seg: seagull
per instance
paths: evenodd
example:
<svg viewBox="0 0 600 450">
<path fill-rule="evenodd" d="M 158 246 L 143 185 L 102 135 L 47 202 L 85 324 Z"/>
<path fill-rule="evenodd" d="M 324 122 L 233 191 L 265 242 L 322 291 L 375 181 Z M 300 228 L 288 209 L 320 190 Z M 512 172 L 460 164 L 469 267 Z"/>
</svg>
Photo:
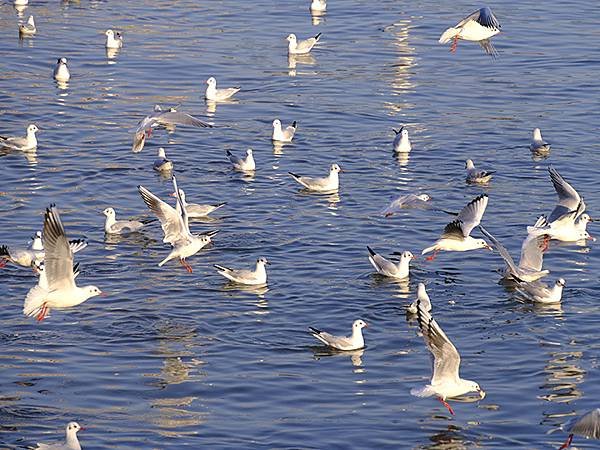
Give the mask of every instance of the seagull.
<svg viewBox="0 0 600 450">
<path fill-rule="evenodd" d="M 123 40 L 122 35 L 118 32 L 115 33 L 112 29 L 108 29 L 105 33 L 106 37 L 107 37 L 105 45 L 106 49 L 118 49 L 122 48 L 123 44 Z"/>
<path fill-rule="evenodd" d="M 565 280 L 562 278 L 558 278 L 552 288 L 551 288 L 546 284 L 540 281 L 528 283 L 521 283 L 516 289 L 534 302 L 548 304 L 561 302 L 563 290 L 566 284 Z"/>
<path fill-rule="evenodd" d="M 501 27 L 497 19 L 492 12 L 490 8 L 484 7 L 466 17 L 455 26 L 447 29 L 441 36 L 439 40 L 440 45 L 453 41 L 450 51 L 455 53 L 459 39 L 470 41 L 478 42 L 485 52 L 492 57 L 496 57 L 498 53 L 489 39 L 500 32 Z"/>
<path fill-rule="evenodd" d="M 256 262 L 256 266 L 255 270 L 245 270 L 247 269 L 237 270 L 231 269 L 220 265 L 214 264 L 215 267 L 220 275 L 238 284 L 251 285 L 267 285 L 267 278 L 266 265 L 271 265 L 265 257 L 259 257 Z"/>
<path fill-rule="evenodd" d="M 26 23 L 23 23 L 19 24 L 19 31 L 20 35 L 25 36 L 29 36 L 34 35 L 37 31 L 35 24 L 33 15 L 30 15 Z"/>
<path fill-rule="evenodd" d="M 161 146 L 158 150 L 158 156 L 155 160 L 153 164 L 153 170 L 160 172 L 168 172 L 172 171 L 173 167 L 173 162 L 166 157 L 165 149 Z"/>
<path fill-rule="evenodd" d="M 393 129 L 395 136 L 393 142 L 393 148 L 395 152 L 400 153 L 406 153 L 410 152 L 412 148 L 411 143 L 409 139 L 408 131 L 403 126 L 399 130 Z"/>
<path fill-rule="evenodd" d="M 327 7 L 326 2 L 326 0 L 312 0 L 310 7 L 311 12 L 325 12 Z"/>
<path fill-rule="evenodd" d="M 11 249 L 5 245 L 0 247 L 0 268 L 4 267 L 7 261 L 19 266 L 26 267 L 32 267 L 36 262 L 40 262 L 44 260 L 45 256 L 41 232 L 37 231 L 30 248 L 15 248 Z M 72 253 L 76 253 L 89 245 L 84 239 L 78 239 L 69 241 L 69 245 L 71 249 Z"/>
<path fill-rule="evenodd" d="M 184 206 L 189 219 L 198 218 L 204 218 L 214 211 L 222 207 L 228 203 L 224 202 L 213 205 L 207 204 L 199 204 L 187 203 L 186 199 L 186 195 L 183 189 L 180 188 L 179 191 L 180 197 Z M 178 201 L 176 205 L 176 210 L 179 215 L 180 213 L 180 205 Z M 171 196 L 176 197 L 176 193 L 172 193 Z"/>
<path fill-rule="evenodd" d="M 455 220 L 447 224 L 441 237 L 431 246 L 426 248 L 421 252 L 424 254 L 434 251 L 433 255 L 426 258 L 429 262 L 434 259 L 439 251 L 467 251 L 482 248 L 493 250 L 486 241 L 482 239 L 475 239 L 470 236 L 472 229 L 480 223 L 488 203 L 488 197 L 485 193 L 477 197 L 467 204 L 460 212 Z"/>
<path fill-rule="evenodd" d="M 135 232 L 140 230 L 144 225 L 143 223 L 138 221 L 132 220 L 133 221 L 125 220 L 116 220 L 116 214 L 113 208 L 109 207 L 109 208 L 104 209 L 103 213 L 106 217 L 104 228 L 106 234 L 120 234 L 128 232 Z"/>
<path fill-rule="evenodd" d="M 474 164 L 471 159 L 467 159 L 465 165 L 467 173 L 466 180 L 467 183 L 482 184 L 488 183 L 491 179 L 495 171 L 488 171 L 480 170 L 476 169 Z"/>
<path fill-rule="evenodd" d="M 352 328 L 352 333 L 350 337 L 340 336 L 336 336 L 309 326 L 309 333 L 321 342 L 330 347 L 338 350 L 349 351 L 361 349 L 365 347 L 364 338 L 363 339 L 362 329 L 368 327 L 367 323 L 360 319 L 353 321 Z"/>
<path fill-rule="evenodd" d="M 81 447 L 77 437 L 77 432 L 85 429 L 76 422 L 68 422 L 66 429 L 66 441 L 63 443 L 47 444 L 41 443 L 37 443 L 37 446 L 35 450 L 81 450 Z"/>
<path fill-rule="evenodd" d="M 322 33 L 319 33 L 313 37 L 308 39 L 304 40 L 298 42 L 295 34 L 292 33 L 287 36 L 286 40 L 289 42 L 288 47 L 288 54 L 306 54 L 310 52 L 315 45 L 319 40 Z"/>
<path fill-rule="evenodd" d="M 432 308 L 431 302 L 428 293 L 426 292 L 425 283 L 418 283 L 417 294 L 417 299 L 410 304 L 407 310 L 410 314 L 418 314 L 418 306 L 420 301 L 421 306 L 426 312 L 430 312 Z"/>
<path fill-rule="evenodd" d="M 418 300 L 417 307 L 418 324 L 426 344 L 433 357 L 433 373 L 430 383 L 424 387 L 411 389 L 410 394 L 419 397 L 437 396 L 439 400 L 453 416 L 454 412 L 446 400 L 452 398 L 460 396 L 469 392 L 478 392 L 482 400 L 486 395 L 477 382 L 460 378 L 459 372 L 461 359 L 457 350 L 427 309 L 427 305 Z"/>
<path fill-rule="evenodd" d="M 213 126 L 212 124 L 205 122 L 186 113 L 177 111 L 175 107 L 164 111 L 159 105 L 155 105 L 153 113 L 145 117 L 139 122 L 137 127 L 134 131 L 134 138 L 132 151 L 137 152 L 142 151 L 145 141 L 145 133 L 150 136 L 154 127 L 162 126 L 187 125 L 204 128 Z"/>
<path fill-rule="evenodd" d="M 67 58 L 62 57 L 58 59 L 53 74 L 54 79 L 60 82 L 65 82 L 69 81 L 71 75 L 67 66 Z"/>
<path fill-rule="evenodd" d="M 543 258 L 543 253 L 547 248 L 547 236 L 543 235 L 536 236 L 534 235 L 528 235 L 522 244 L 520 260 L 518 266 L 514 261 L 505 247 L 492 235 L 480 225 L 479 228 L 482 232 L 491 242 L 505 262 L 507 266 L 505 276 L 521 282 L 530 282 L 535 281 L 549 274 L 549 270 L 542 270 Z"/>
<path fill-rule="evenodd" d="M 205 93 L 205 99 L 213 101 L 220 101 L 227 100 L 240 91 L 240 87 L 227 88 L 223 89 L 217 89 L 217 80 L 213 77 L 209 77 L 206 82 L 207 86 Z"/>
<path fill-rule="evenodd" d="M 14 0 L 13 3 L 16 6 L 24 6 L 28 5 L 28 0 Z"/>
<path fill-rule="evenodd" d="M 550 151 L 550 144 L 543 140 L 540 129 L 536 127 L 533 131 L 532 141 L 530 145 L 530 151 L 537 153 L 545 153 Z"/>
<path fill-rule="evenodd" d="M 60 218 L 58 209 L 52 204 L 45 213 L 42 239 L 45 250 L 44 263 L 44 270 L 48 285 L 46 289 L 38 285 L 30 289 L 25 299 L 23 310 L 24 315 L 29 316 L 37 315 L 37 320 L 42 321 L 48 314 L 52 308 L 61 309 L 78 305 L 95 296 L 103 294 L 98 287 L 91 285 L 81 288 L 75 284 L 73 268 L 73 252 L 65 234 L 65 230 Z"/>
<path fill-rule="evenodd" d="M 233 166 L 234 170 L 239 171 L 246 172 L 250 172 L 255 171 L 256 167 L 252 149 L 247 149 L 245 158 L 239 157 L 233 154 L 227 149 L 227 156 L 231 162 Z"/>
<path fill-rule="evenodd" d="M 201 235 L 195 235 L 190 232 L 188 221 L 188 215 L 181 198 L 175 177 L 173 177 L 173 185 L 179 207 L 179 212 L 165 202 L 161 200 L 147 189 L 140 185 L 138 189 L 142 198 L 147 205 L 158 217 L 165 235 L 163 241 L 172 245 L 172 252 L 158 264 L 159 268 L 172 259 L 179 258 L 181 265 L 185 267 L 188 272 L 192 273 L 192 267 L 187 263 L 186 258 L 192 256 L 211 242 L 211 237 L 217 234 L 219 230 L 213 230 Z"/>
<path fill-rule="evenodd" d="M 38 251 L 43 251 L 43 248 L 42 235 L 41 231 L 37 231 L 35 235 L 32 238 L 32 242 L 31 247 L 30 245 L 31 250 Z"/>
<path fill-rule="evenodd" d="M 330 171 L 328 177 L 317 178 L 301 176 L 291 172 L 288 172 L 292 177 L 296 181 L 310 191 L 325 193 L 332 193 L 338 191 L 339 187 L 339 174 L 343 170 L 335 163 L 330 166 Z"/>
<path fill-rule="evenodd" d="M 373 251 L 368 245 L 367 249 L 369 253 L 369 261 L 378 273 L 384 276 L 400 279 L 406 279 L 409 275 L 409 266 L 410 262 L 414 257 L 412 253 L 408 251 L 402 252 L 398 263 L 397 264 L 387 259 Z"/>
<path fill-rule="evenodd" d="M 33 150 L 37 148 L 37 141 L 36 134 L 39 130 L 35 124 L 29 124 L 26 130 L 27 133 L 25 137 L 10 137 L 0 136 L 0 147 L 8 148 L 13 150 L 17 150 L 26 151 Z"/>
<path fill-rule="evenodd" d="M 579 435 L 589 439 L 600 439 L 600 408 L 595 408 L 581 416 L 573 418 L 564 425 L 560 427 L 570 433 L 566 441 L 558 450 L 563 450 L 567 448 L 571 445 L 574 435 Z"/>
<path fill-rule="evenodd" d="M 282 128 L 282 125 L 279 119 L 275 119 L 273 122 L 273 127 L 272 140 L 276 141 L 285 142 L 291 142 L 293 138 L 296 131 L 297 125 L 296 121 L 293 122 L 291 126 L 286 127 L 284 131 Z"/>
<path fill-rule="evenodd" d="M 430 201 L 430 196 L 426 194 L 408 194 L 399 197 L 392 201 L 389 206 L 382 210 L 381 214 L 386 217 L 392 216 L 394 214 L 398 212 L 402 209 L 413 208 L 421 208 L 426 206 L 426 202 Z"/>
</svg>

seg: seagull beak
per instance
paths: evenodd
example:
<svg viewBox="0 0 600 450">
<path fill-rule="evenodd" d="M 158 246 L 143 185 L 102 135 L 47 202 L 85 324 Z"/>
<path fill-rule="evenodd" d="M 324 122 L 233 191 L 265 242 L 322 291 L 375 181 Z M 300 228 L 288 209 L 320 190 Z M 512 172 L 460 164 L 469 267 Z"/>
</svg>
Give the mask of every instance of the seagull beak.
<svg viewBox="0 0 600 450">
<path fill-rule="evenodd" d="M 174 197 L 176 197 L 176 193 L 174 192 L 170 194 L 169 195 L 169 196 Z"/>
<path fill-rule="evenodd" d="M 87 427 L 80 427 L 79 431 L 83 431 L 87 429 Z"/>
<path fill-rule="evenodd" d="M 488 250 L 493 252 L 493 248 L 489 245 L 486 245 L 485 248 L 488 249 Z"/>
<path fill-rule="evenodd" d="M 593 241 L 595 242 L 596 240 L 596 238 L 590 235 L 587 237 L 588 240 Z"/>
<path fill-rule="evenodd" d="M 102 292 L 98 295 L 102 297 L 106 297 L 109 295 L 105 292 Z"/>
<path fill-rule="evenodd" d="M 368 328 L 369 327 L 368 323 L 364 322 L 365 324 L 365 328 Z"/>
<path fill-rule="evenodd" d="M 598 221 L 590 217 L 588 220 L 589 222 L 593 222 Z"/>
<path fill-rule="evenodd" d="M 267 260 L 265 264 L 267 265 L 271 265 L 272 264 L 268 261 Z"/>
<path fill-rule="evenodd" d="M 481 390 L 479 390 L 479 394 L 481 399 L 484 399 L 486 395 L 485 391 Z"/>
</svg>

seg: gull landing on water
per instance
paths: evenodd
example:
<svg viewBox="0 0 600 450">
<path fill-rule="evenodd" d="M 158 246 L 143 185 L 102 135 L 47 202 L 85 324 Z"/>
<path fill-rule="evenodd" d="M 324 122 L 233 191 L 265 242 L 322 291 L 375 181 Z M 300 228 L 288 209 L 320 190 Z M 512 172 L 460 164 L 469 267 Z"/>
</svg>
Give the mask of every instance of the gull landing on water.
<svg viewBox="0 0 600 450">
<path fill-rule="evenodd" d="M 352 323 L 352 333 L 350 337 L 340 336 L 336 336 L 309 326 L 309 333 L 318 340 L 329 347 L 339 350 L 345 351 L 349 351 L 361 349 L 365 347 L 364 339 L 362 333 L 362 329 L 366 327 L 368 328 L 368 324 L 359 318 Z"/>
<path fill-rule="evenodd" d="M 495 58 L 498 53 L 489 39 L 499 33 L 501 27 L 497 19 L 492 12 L 490 8 L 484 7 L 468 16 L 453 27 L 447 29 L 441 36 L 439 40 L 439 44 L 445 44 L 453 40 L 450 51 L 454 53 L 457 47 L 459 39 L 470 41 L 478 42 L 487 54 Z"/>
<path fill-rule="evenodd" d="M 35 450 L 82 450 L 76 434 L 80 431 L 85 430 L 85 428 L 80 426 L 77 422 L 71 422 L 67 424 L 66 431 L 66 439 L 64 443 L 57 443 L 51 444 L 37 443 Z"/>
<path fill-rule="evenodd" d="M 391 202 L 389 206 L 380 212 L 385 217 L 389 217 L 402 210 L 402 209 L 415 208 L 422 208 L 426 206 L 426 202 L 431 200 L 430 196 L 426 194 L 408 194 L 401 196 Z"/>
<path fill-rule="evenodd" d="M 453 416 L 454 412 L 446 400 L 450 398 L 458 397 L 469 392 L 478 392 L 481 399 L 485 398 L 485 393 L 476 382 L 460 378 L 459 372 L 461 359 L 456 348 L 429 312 L 425 303 L 417 299 L 417 308 L 418 324 L 428 349 L 433 357 L 433 373 L 430 383 L 421 388 L 413 388 L 410 392 L 413 396 L 423 397 L 437 396 L 439 400 Z"/>
</svg>

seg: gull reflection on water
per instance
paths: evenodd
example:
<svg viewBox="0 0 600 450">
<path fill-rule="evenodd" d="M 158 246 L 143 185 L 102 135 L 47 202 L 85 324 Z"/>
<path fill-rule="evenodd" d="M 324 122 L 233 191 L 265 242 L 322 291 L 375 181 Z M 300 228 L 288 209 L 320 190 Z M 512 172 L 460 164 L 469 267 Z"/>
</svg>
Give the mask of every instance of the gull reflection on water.
<svg viewBox="0 0 600 450">
<path fill-rule="evenodd" d="M 579 388 L 579 384 L 583 383 L 586 373 L 586 371 L 580 367 L 581 359 L 584 354 L 580 351 L 563 351 L 559 352 L 548 352 L 550 358 L 544 369 L 546 377 L 546 382 L 539 388 L 547 393 L 538 398 L 557 403 L 571 402 L 582 397 L 583 393 Z"/>
<path fill-rule="evenodd" d="M 114 60 L 118 55 L 121 49 L 117 48 L 106 48 L 106 56 L 108 60 L 107 63 L 110 64 L 115 64 L 116 62 L 111 60 Z"/>
<path fill-rule="evenodd" d="M 329 347 L 323 346 L 310 346 L 314 356 L 314 359 L 319 360 L 322 358 L 333 357 L 349 357 L 352 364 L 355 368 L 361 368 L 353 371 L 356 373 L 361 373 L 365 370 L 360 367 L 363 365 L 362 357 L 365 351 L 365 348 L 351 351 L 347 351 L 337 350 Z"/>
<path fill-rule="evenodd" d="M 314 56 L 313 57 L 310 53 L 308 54 L 297 55 L 293 54 L 288 54 L 288 75 L 291 77 L 295 77 L 297 74 L 297 64 L 311 65 L 315 65 L 317 61 Z"/>
<path fill-rule="evenodd" d="M 326 11 L 320 11 L 310 10 L 311 16 L 311 21 L 313 26 L 316 26 L 320 24 L 325 22 Z"/>
</svg>

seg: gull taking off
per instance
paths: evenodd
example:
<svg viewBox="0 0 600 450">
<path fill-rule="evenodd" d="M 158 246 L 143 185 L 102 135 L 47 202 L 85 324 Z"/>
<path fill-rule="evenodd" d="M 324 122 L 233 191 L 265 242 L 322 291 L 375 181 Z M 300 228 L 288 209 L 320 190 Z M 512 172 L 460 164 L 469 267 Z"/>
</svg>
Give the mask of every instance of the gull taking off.
<svg viewBox="0 0 600 450">
<path fill-rule="evenodd" d="M 530 146 L 530 150 L 535 153 L 545 153 L 550 151 L 550 144 L 543 140 L 540 129 L 536 127 L 533 131 L 532 140 Z"/>
<path fill-rule="evenodd" d="M 249 270 L 245 269 L 237 270 L 232 269 L 216 264 L 214 266 L 217 270 L 219 274 L 233 282 L 240 284 L 258 286 L 262 286 L 267 284 L 267 278 L 266 265 L 270 265 L 266 258 L 261 257 L 256 260 L 256 266 L 255 270 Z"/>
<path fill-rule="evenodd" d="M 325 193 L 332 193 L 338 191 L 339 187 L 339 174 L 343 170 L 336 164 L 332 164 L 330 167 L 330 171 L 328 176 L 323 178 L 300 176 L 292 172 L 288 172 L 292 177 L 296 181 L 307 189 L 311 191 Z"/>
<path fill-rule="evenodd" d="M 352 328 L 352 333 L 350 337 L 340 336 L 336 336 L 309 326 L 309 331 L 311 335 L 324 344 L 334 349 L 345 351 L 349 351 L 361 349 L 365 346 L 362 329 L 368 327 L 367 323 L 360 319 L 353 321 Z"/>
<path fill-rule="evenodd" d="M 459 372 L 461 359 L 456 348 L 432 316 L 424 303 L 417 301 L 417 310 L 418 324 L 428 349 L 433 357 L 433 373 L 430 383 L 421 388 L 414 388 L 410 391 L 412 395 L 419 397 L 437 396 L 439 400 L 453 416 L 454 412 L 446 400 L 452 398 L 460 396 L 469 392 L 477 392 L 483 400 L 485 393 L 476 382 L 460 378 Z"/>
<path fill-rule="evenodd" d="M 494 57 L 497 56 L 497 52 L 489 39 L 499 33 L 501 27 L 497 19 L 492 12 L 490 8 L 484 7 L 468 16 L 453 27 L 447 29 L 441 36 L 439 40 L 439 44 L 445 44 L 453 40 L 450 51 L 455 53 L 459 39 L 470 41 L 478 42 L 487 54 Z"/>
<path fill-rule="evenodd" d="M 161 147 L 158 150 L 158 155 L 153 164 L 153 168 L 154 170 L 162 173 L 169 172 L 173 170 L 173 162 L 166 157 L 165 149 Z"/>
<path fill-rule="evenodd" d="M 401 252 L 399 261 L 395 263 L 374 252 L 368 245 L 367 249 L 369 253 L 369 260 L 377 272 L 382 275 L 393 278 L 402 279 L 409 277 L 409 266 L 410 262 L 414 257 L 410 251 Z"/>
<path fill-rule="evenodd" d="M 406 153 L 410 152 L 412 148 L 411 143 L 409 139 L 408 131 L 403 126 L 399 130 L 393 129 L 395 136 L 393 142 L 393 148 L 395 152 L 402 153 Z"/>
<path fill-rule="evenodd" d="M 239 157 L 227 150 L 226 154 L 233 166 L 234 170 L 244 172 L 253 172 L 256 168 L 255 161 L 253 157 L 253 152 L 251 148 L 246 151 L 246 158 Z"/>
<path fill-rule="evenodd" d="M 31 124 L 26 128 L 26 137 L 10 137 L 0 136 L 0 147 L 8 148 L 13 150 L 17 150 L 26 151 L 33 150 L 37 148 L 37 141 L 36 134 L 39 130 L 35 124 Z"/>
<path fill-rule="evenodd" d="M 486 248 L 492 250 L 485 240 L 481 239 L 475 239 L 469 235 L 474 227 L 480 223 L 488 203 L 488 195 L 482 194 L 471 201 L 462 209 L 455 220 L 447 224 L 441 237 L 431 246 L 426 248 L 421 252 L 424 254 L 434 251 L 434 254 L 426 259 L 430 261 L 434 259 L 439 251 L 467 251 L 482 248 Z"/>
<path fill-rule="evenodd" d="M 143 223 L 135 220 L 130 221 L 126 220 L 116 220 L 116 214 L 113 208 L 109 207 L 104 210 L 103 213 L 106 217 L 104 228 L 106 234 L 120 234 L 128 232 L 134 232 L 140 230 L 144 225 Z"/>
<path fill-rule="evenodd" d="M 567 448 L 571 445 L 574 435 L 579 435 L 589 439 L 600 439 L 600 408 L 595 408 L 581 416 L 573 418 L 564 425 L 561 428 L 570 433 L 566 442 L 558 450 L 563 450 Z"/>
<path fill-rule="evenodd" d="M 210 77 L 206 82 L 207 86 L 205 93 L 205 99 L 213 101 L 221 101 L 226 100 L 230 98 L 235 94 L 240 91 L 240 87 L 227 88 L 221 89 L 217 89 L 217 82 L 214 77 Z"/>
<path fill-rule="evenodd" d="M 296 131 L 297 126 L 297 122 L 295 121 L 289 126 L 282 130 L 282 125 L 279 119 L 275 119 L 273 122 L 273 127 L 272 140 L 276 141 L 285 142 L 291 142 L 293 138 Z"/>
<path fill-rule="evenodd" d="M 421 306 L 426 312 L 430 312 L 432 308 L 431 302 L 428 293 L 426 292 L 425 283 L 419 283 L 417 290 L 417 299 L 410 304 L 407 310 L 410 314 L 418 314 L 418 306 L 420 301 Z"/>
<path fill-rule="evenodd" d="M 218 233 L 218 230 L 213 230 L 201 235 L 192 235 L 189 229 L 188 216 L 182 200 L 179 191 L 175 177 L 173 177 L 173 185 L 179 207 L 179 212 L 165 202 L 160 199 L 143 186 L 137 186 L 142 198 L 147 205 L 158 217 L 165 235 L 163 241 L 172 245 L 172 252 L 158 264 L 159 268 L 172 259 L 179 258 L 181 265 L 185 267 L 188 272 L 192 273 L 192 267 L 187 263 L 186 258 L 192 256 L 211 242 L 211 237 Z"/>
<path fill-rule="evenodd" d="M 214 205 L 206 204 L 201 204 L 187 203 L 186 199 L 186 195 L 183 189 L 180 188 L 179 191 L 181 202 L 186 210 L 188 218 L 204 218 L 214 211 L 222 207 L 228 203 L 225 202 L 219 203 Z M 176 210 L 179 214 L 181 206 L 180 206 L 179 201 L 176 205 Z M 171 196 L 176 197 L 176 193 L 172 193 Z"/>
<path fill-rule="evenodd" d="M 37 31 L 34 20 L 34 16 L 30 15 L 26 23 L 23 23 L 19 24 L 19 32 L 21 36 L 29 36 L 34 35 Z"/>
<path fill-rule="evenodd" d="M 53 75 L 54 79 L 60 82 L 66 82 L 70 80 L 70 72 L 67 66 L 67 58 L 62 57 L 57 60 L 57 63 L 54 69 Z"/>
<path fill-rule="evenodd" d="M 391 202 L 389 206 L 380 212 L 384 217 L 388 217 L 394 214 L 399 212 L 403 209 L 414 208 L 423 208 L 427 206 L 426 202 L 430 201 L 430 196 L 426 194 L 408 194 L 399 197 Z"/>
<path fill-rule="evenodd" d="M 292 33 L 287 36 L 286 40 L 288 41 L 288 54 L 306 54 L 310 52 L 315 45 L 319 40 L 322 33 L 319 33 L 313 37 L 302 41 L 297 41 L 297 38 L 295 34 Z"/>
<path fill-rule="evenodd" d="M 468 183 L 481 184 L 485 184 L 489 182 L 495 172 L 482 170 L 477 169 L 471 159 L 467 159 L 465 164 L 466 172 L 467 172 L 466 181 Z"/>
<path fill-rule="evenodd" d="M 68 422 L 66 429 L 66 439 L 64 443 L 58 443 L 50 444 L 38 443 L 35 450 L 81 450 L 81 447 L 77 437 L 77 432 L 86 429 L 82 427 L 76 422 Z"/>
<path fill-rule="evenodd" d="M 122 35 L 118 32 L 114 32 L 112 29 L 108 29 L 105 33 L 106 39 L 105 45 L 107 49 L 118 49 L 122 48 L 123 44 L 123 39 Z"/>
<path fill-rule="evenodd" d="M 39 285 L 32 287 L 27 295 L 24 303 L 23 312 L 26 316 L 32 316 L 37 314 L 37 320 L 42 321 L 48 314 L 52 308 L 59 309 L 72 307 L 80 304 L 92 297 L 103 294 L 96 286 L 91 285 L 81 288 L 76 285 L 73 267 L 73 253 L 66 237 L 64 227 L 61 221 L 58 209 L 52 204 L 45 212 L 44 225 L 42 238 L 45 251 L 44 264 L 44 271 L 47 281 L 47 289 Z"/>
</svg>

